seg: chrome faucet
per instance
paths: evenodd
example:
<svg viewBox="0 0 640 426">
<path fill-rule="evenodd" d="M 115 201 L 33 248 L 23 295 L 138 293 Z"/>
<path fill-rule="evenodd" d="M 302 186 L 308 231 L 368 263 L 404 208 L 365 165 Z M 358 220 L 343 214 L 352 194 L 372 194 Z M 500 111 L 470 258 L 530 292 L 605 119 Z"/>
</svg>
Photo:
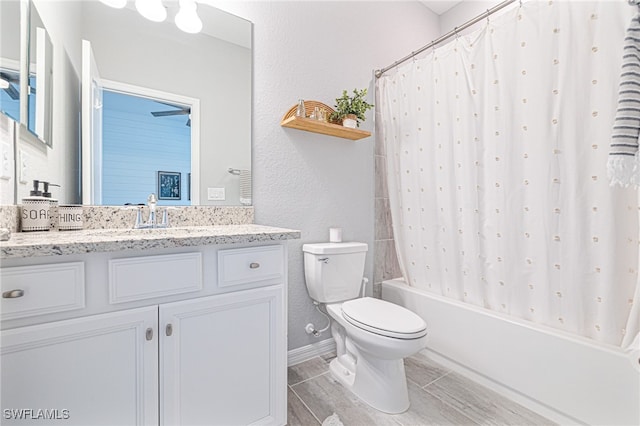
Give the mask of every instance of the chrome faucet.
<svg viewBox="0 0 640 426">
<path fill-rule="evenodd" d="M 146 221 L 143 220 L 142 215 L 142 209 L 138 208 L 134 229 L 163 228 L 169 228 L 168 208 L 163 209 L 162 220 L 161 222 L 157 222 L 157 211 L 156 213 L 157 199 L 155 193 L 151 193 L 147 199 L 147 205 L 149 209 L 149 213 L 148 217 Z"/>
<path fill-rule="evenodd" d="M 147 205 L 149 208 L 149 214 L 147 222 L 151 227 L 155 227 L 156 225 L 156 213 L 157 199 L 155 193 L 152 193 L 148 196 L 147 201 Z"/>
</svg>

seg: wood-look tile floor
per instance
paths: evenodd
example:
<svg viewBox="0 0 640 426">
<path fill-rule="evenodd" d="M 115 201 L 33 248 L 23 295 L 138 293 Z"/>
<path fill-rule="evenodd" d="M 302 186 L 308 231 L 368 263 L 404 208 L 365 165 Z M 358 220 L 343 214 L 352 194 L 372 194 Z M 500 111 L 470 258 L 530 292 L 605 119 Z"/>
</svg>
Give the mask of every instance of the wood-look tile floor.
<svg viewBox="0 0 640 426">
<path fill-rule="evenodd" d="M 335 354 L 316 357 L 303 363 L 288 368 L 288 426 L 304 426 L 319 425 L 328 417 L 336 413 L 345 426 L 375 426 L 379 425 L 402 426 L 445 425 L 553 425 L 551 421 L 504 397 L 430 360 L 423 351 L 404 360 L 411 406 L 405 413 L 392 415 L 379 412 L 360 400 L 332 377 L 329 371 L 329 363 Z"/>
</svg>

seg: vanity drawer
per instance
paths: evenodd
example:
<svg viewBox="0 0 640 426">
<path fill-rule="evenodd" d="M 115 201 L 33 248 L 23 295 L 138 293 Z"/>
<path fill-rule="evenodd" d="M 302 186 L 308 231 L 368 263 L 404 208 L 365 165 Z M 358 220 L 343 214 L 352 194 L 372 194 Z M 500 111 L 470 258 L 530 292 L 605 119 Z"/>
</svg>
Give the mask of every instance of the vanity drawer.
<svg viewBox="0 0 640 426">
<path fill-rule="evenodd" d="M 198 291 L 203 288 L 202 258 L 201 253 L 184 253 L 180 254 L 162 255 L 109 260 L 109 300 L 111 304 L 123 303 L 133 301 Z"/>
<path fill-rule="evenodd" d="M 218 287 L 228 287 L 247 284 L 258 284 L 265 285 L 278 284 L 284 282 L 284 267 L 285 263 L 283 246 L 279 245 L 236 249 L 220 250 L 218 253 Z"/>
<path fill-rule="evenodd" d="M 0 279 L 2 295 L 0 307 L 1 309 L 0 320 L 8 320 L 85 308 L 85 274 L 83 262 L 73 262 L 55 264 L 4 268 L 0 268 Z"/>
</svg>

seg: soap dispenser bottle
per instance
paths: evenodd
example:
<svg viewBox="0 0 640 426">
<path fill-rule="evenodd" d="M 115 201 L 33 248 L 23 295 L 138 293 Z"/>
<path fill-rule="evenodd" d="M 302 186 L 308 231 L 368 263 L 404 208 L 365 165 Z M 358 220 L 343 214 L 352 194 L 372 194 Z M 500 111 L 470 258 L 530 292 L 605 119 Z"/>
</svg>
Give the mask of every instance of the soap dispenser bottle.
<svg viewBox="0 0 640 426">
<path fill-rule="evenodd" d="M 42 196 L 42 193 L 39 189 L 40 180 L 33 180 L 33 190 L 31 190 L 29 197 L 22 198 L 22 221 L 21 228 L 23 232 L 36 231 L 49 231 L 50 227 L 50 200 L 47 198 Z"/>
<path fill-rule="evenodd" d="M 60 187 L 60 185 L 47 182 L 42 182 L 43 188 L 42 196 L 49 200 L 50 218 L 50 230 L 55 231 L 59 230 L 59 215 L 58 200 L 52 197 L 52 195 L 48 188 L 51 186 Z"/>
</svg>

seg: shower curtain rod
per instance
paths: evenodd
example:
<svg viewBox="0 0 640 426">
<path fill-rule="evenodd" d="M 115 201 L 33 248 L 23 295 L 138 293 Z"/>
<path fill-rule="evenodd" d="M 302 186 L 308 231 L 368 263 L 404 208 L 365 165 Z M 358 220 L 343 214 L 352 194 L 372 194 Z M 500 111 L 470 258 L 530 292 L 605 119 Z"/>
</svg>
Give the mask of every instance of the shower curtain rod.
<svg viewBox="0 0 640 426">
<path fill-rule="evenodd" d="M 505 0 L 492 8 L 472 19 L 466 22 L 462 25 L 454 28 L 454 29 L 423 47 L 386 67 L 375 71 L 375 77 L 379 78 L 387 71 L 406 61 L 448 39 L 457 34 L 461 31 L 488 17 L 494 13 L 513 3 L 518 0 Z"/>
</svg>

